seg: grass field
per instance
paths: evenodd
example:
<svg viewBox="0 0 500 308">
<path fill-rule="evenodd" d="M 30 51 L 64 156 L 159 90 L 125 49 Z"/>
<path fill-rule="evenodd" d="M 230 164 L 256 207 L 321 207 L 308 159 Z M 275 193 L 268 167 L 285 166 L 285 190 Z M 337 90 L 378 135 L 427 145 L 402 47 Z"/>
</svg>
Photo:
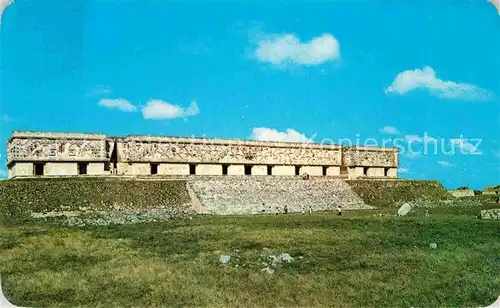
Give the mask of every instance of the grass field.
<svg viewBox="0 0 500 308">
<path fill-rule="evenodd" d="M 424 217 L 424 208 L 404 217 L 394 217 L 395 209 L 345 212 L 341 217 L 328 213 L 234 217 L 197 217 L 193 219 L 117 226 L 74 228 L 61 227 L 51 223 L 29 223 L 19 226 L 0 227 L 0 268 L 4 293 L 15 305 L 36 307 L 45 306 L 129 307 L 164 306 L 260 306 L 409 307 L 464 307 L 490 305 L 500 294 L 500 222 L 479 220 L 475 216 L 480 210 L 476 207 L 432 209 L 430 218 Z M 289 253 L 296 260 L 278 265 L 273 275 L 262 271 L 267 255 Z M 230 262 L 224 265 L 218 261 L 221 254 L 232 255 Z M 437 243 L 437 250 L 429 247 L 431 242 Z"/>
</svg>

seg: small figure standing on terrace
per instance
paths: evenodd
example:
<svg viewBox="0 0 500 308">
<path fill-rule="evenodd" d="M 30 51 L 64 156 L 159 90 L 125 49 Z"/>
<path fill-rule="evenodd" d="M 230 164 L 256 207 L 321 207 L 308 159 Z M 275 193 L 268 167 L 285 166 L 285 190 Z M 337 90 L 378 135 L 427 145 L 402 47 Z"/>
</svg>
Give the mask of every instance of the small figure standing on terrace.
<svg viewBox="0 0 500 308">
<path fill-rule="evenodd" d="M 287 214 L 288 212 L 288 207 L 286 204 L 284 207 L 284 214 Z"/>
<path fill-rule="evenodd" d="M 309 206 L 309 213 L 311 216 L 312 212 L 312 206 Z"/>
<path fill-rule="evenodd" d="M 426 218 L 430 216 L 429 214 L 429 210 L 427 209 L 426 208 L 425 216 Z"/>
<path fill-rule="evenodd" d="M 340 204 L 337 208 L 337 212 L 338 214 L 336 215 L 341 216 L 342 214 L 342 210 Z"/>
</svg>

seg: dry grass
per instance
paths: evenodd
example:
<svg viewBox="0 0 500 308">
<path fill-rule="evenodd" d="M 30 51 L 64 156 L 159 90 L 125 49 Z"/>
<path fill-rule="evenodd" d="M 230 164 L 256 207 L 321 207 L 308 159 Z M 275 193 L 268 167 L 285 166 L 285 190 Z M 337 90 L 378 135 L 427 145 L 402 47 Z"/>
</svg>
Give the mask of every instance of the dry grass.
<svg viewBox="0 0 500 308">
<path fill-rule="evenodd" d="M 155 223 L 106 227 L 65 228 L 50 224 L 35 224 L 0 228 L 0 268 L 5 293 L 16 305 L 61 307 L 200 306 L 330 306 L 342 307 L 480 306 L 492 303 L 500 293 L 500 224 L 496 221 L 482 221 L 475 218 L 478 208 L 433 209 L 431 218 L 425 218 L 421 210 L 407 217 L 374 216 L 375 213 L 393 213 L 394 209 L 379 211 L 352 211 L 339 218 L 331 214 L 230 217 L 210 217 Z M 264 254 L 291 253 L 296 262 L 278 267 L 272 276 L 261 271 Z M 234 257 L 227 266 L 219 263 L 219 254 L 229 254 Z M 429 249 L 429 242 L 437 242 L 437 250 Z"/>
</svg>

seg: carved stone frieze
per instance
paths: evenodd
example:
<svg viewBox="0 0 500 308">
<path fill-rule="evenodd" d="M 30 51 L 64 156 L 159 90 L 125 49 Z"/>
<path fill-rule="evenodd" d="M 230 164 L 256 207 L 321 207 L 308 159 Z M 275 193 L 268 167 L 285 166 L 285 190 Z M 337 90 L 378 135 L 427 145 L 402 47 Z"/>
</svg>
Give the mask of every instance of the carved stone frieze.
<svg viewBox="0 0 500 308">
<path fill-rule="evenodd" d="M 86 161 L 105 160 L 109 157 L 106 152 L 106 140 L 60 139 L 31 139 L 17 138 L 12 140 L 8 144 L 8 161 L 14 160 L 35 161 L 41 160 L 70 161 Z"/>
<path fill-rule="evenodd" d="M 320 165 L 340 165 L 341 161 L 340 149 L 326 149 L 311 148 L 306 146 L 293 148 L 272 147 L 228 144 L 230 145 L 216 144 L 174 143 L 142 142 L 132 141 L 123 141 L 118 143 L 118 150 L 121 160 L 127 162 L 141 162 L 154 161 L 177 162 L 210 163 L 230 163 L 267 164 Z"/>
<path fill-rule="evenodd" d="M 367 166 L 390 167 L 398 167 L 398 152 L 382 151 L 372 151 L 364 150 L 348 149 L 344 149 L 343 157 L 343 165 L 348 166 Z"/>
<path fill-rule="evenodd" d="M 8 153 L 7 162 L 20 161 L 109 161 L 116 150 L 117 162 L 133 163 L 138 162 L 154 162 L 230 164 L 317 166 L 349 166 L 398 167 L 398 152 L 396 148 L 358 147 L 343 147 L 336 145 L 304 144 L 293 143 L 250 141 L 165 137 L 133 136 L 121 138 L 108 137 L 97 134 L 84 134 L 16 132 L 8 143 Z"/>
</svg>

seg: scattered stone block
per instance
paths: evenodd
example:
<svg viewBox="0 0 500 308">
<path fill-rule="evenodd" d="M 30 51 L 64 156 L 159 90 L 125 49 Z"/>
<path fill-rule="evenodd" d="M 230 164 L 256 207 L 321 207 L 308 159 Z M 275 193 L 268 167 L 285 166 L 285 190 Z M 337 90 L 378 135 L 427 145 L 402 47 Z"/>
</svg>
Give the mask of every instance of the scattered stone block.
<svg viewBox="0 0 500 308">
<path fill-rule="evenodd" d="M 231 257 L 232 256 L 226 255 L 221 255 L 219 260 L 221 264 L 226 264 L 230 261 Z"/>
<path fill-rule="evenodd" d="M 410 203 L 404 203 L 398 210 L 398 216 L 404 216 L 408 214 L 411 210 L 412 207 Z"/>
<path fill-rule="evenodd" d="M 287 253 L 282 253 L 282 254 L 278 256 L 278 260 L 282 262 L 286 262 L 290 263 L 294 261 L 294 258 L 292 257 Z"/>
</svg>

